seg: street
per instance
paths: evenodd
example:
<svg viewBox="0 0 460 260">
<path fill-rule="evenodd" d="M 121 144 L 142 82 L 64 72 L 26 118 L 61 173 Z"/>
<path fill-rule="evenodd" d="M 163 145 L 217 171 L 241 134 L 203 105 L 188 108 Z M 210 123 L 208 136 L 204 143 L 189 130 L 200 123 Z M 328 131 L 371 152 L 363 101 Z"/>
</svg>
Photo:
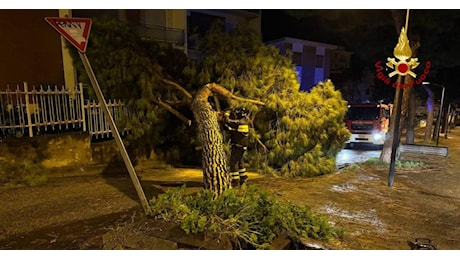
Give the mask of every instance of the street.
<svg viewBox="0 0 460 260">
<path fill-rule="evenodd" d="M 336 158 L 336 164 L 338 169 L 344 168 L 345 167 L 350 164 L 363 162 L 371 158 L 375 157 L 379 157 L 381 153 L 381 149 L 375 148 L 370 149 L 372 148 L 357 147 L 359 148 L 351 149 L 344 149 L 340 152 L 339 153 Z"/>
</svg>

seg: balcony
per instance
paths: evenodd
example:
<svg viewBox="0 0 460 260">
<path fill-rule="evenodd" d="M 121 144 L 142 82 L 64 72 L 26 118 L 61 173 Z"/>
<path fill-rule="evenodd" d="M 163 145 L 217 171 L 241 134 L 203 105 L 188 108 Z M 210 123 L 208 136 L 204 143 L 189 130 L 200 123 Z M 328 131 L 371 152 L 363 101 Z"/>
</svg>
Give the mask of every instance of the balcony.
<svg viewBox="0 0 460 260">
<path fill-rule="evenodd" d="M 178 46 L 185 46 L 185 31 L 180 29 L 170 28 L 158 26 L 148 25 L 139 25 L 134 27 L 135 32 L 144 40 L 149 41 L 154 41 L 163 42 L 171 44 Z"/>
</svg>

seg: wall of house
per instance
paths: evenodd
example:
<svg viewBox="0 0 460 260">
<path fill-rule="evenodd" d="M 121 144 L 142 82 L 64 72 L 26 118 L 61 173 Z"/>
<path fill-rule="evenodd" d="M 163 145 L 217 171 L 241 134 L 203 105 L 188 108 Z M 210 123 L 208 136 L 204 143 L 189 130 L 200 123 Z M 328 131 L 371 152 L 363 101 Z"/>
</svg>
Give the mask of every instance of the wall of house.
<svg viewBox="0 0 460 260">
<path fill-rule="evenodd" d="M 151 25 L 155 26 L 166 27 L 166 11 L 168 10 L 162 9 L 151 9 L 147 10 L 141 10 L 141 13 L 140 24 Z"/>
<path fill-rule="evenodd" d="M 44 19 L 46 17 L 59 17 L 59 10 L 54 10 L 38 9 L 28 10 L 1 9 L 0 12 L 0 34 L 3 38 L 0 42 L 0 89 L 5 89 L 7 84 L 14 86 L 21 84 L 25 81 L 30 85 L 51 84 L 64 85 L 64 74 L 61 49 L 61 39 L 59 35 Z"/>
<path fill-rule="evenodd" d="M 289 50 L 293 52 L 292 62 L 296 65 L 296 69 L 301 86 L 300 90 L 307 91 L 320 82 L 330 78 L 333 64 L 335 64 L 334 58 L 336 58 L 335 51 L 337 46 L 328 44 L 318 43 L 308 41 L 299 39 L 287 38 L 269 42 L 267 44 L 277 47 L 280 51 L 280 53 L 285 53 Z M 341 64 L 345 67 L 347 64 Z"/>
<path fill-rule="evenodd" d="M 314 85 L 316 82 L 315 83 L 316 65 L 316 49 L 317 48 L 305 45 L 303 46 L 302 57 L 302 78 L 300 90 L 307 91 L 311 89 Z"/>
</svg>

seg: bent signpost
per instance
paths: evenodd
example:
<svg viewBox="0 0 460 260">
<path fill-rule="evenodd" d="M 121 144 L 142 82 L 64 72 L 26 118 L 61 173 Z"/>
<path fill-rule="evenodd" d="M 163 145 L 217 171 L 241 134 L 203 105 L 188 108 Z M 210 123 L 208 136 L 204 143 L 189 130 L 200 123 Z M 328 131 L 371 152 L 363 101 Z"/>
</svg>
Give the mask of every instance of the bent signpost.
<svg viewBox="0 0 460 260">
<path fill-rule="evenodd" d="M 85 53 L 87 45 L 92 22 L 90 18 L 72 18 L 50 17 L 46 17 L 45 20 L 59 33 L 76 48 L 78 49 L 79 54 L 99 102 L 101 104 L 106 117 L 108 119 L 111 130 L 120 152 L 136 190 L 145 213 L 149 212 L 148 202 L 146 198 L 134 168 L 127 152 L 113 118 L 109 110 L 101 89 Z"/>
</svg>

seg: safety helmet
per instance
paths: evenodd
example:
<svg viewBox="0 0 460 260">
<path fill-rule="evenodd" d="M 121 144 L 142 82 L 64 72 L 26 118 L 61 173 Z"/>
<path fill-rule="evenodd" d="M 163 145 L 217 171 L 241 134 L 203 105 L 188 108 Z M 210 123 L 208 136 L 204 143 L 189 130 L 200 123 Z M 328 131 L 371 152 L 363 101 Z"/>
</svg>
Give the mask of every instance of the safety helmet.
<svg viewBox="0 0 460 260">
<path fill-rule="evenodd" d="M 249 110 L 247 108 L 243 107 L 239 107 L 234 110 L 234 112 L 236 117 L 239 118 L 244 118 L 248 116 L 249 114 Z"/>
</svg>

